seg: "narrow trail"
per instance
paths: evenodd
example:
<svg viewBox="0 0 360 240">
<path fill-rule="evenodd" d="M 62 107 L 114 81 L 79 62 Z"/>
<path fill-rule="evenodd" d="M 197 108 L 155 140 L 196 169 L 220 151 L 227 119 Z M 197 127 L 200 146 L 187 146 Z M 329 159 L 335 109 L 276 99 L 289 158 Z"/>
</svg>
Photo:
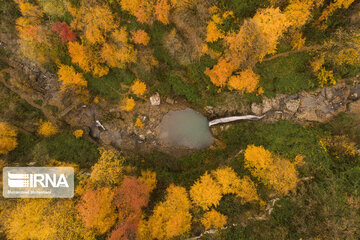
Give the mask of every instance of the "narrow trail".
<svg viewBox="0 0 360 240">
<path fill-rule="evenodd" d="M 316 45 L 308 47 L 304 47 L 302 48 L 297 50 L 293 50 L 277 54 L 267 58 L 263 59 L 262 62 L 265 62 L 269 61 L 282 57 L 286 57 L 290 55 L 291 54 L 303 52 L 307 51 L 311 51 L 318 50 L 325 47 L 324 45 Z"/>
<path fill-rule="evenodd" d="M 11 73 L 11 69 L 4 69 L 0 71 L 0 82 L 4 84 L 5 87 L 16 94 L 30 105 L 42 111 L 42 112 L 46 118 L 53 122 L 56 122 L 57 118 L 47 109 L 44 107 L 37 104 L 29 97 L 25 94 L 20 91 L 13 86 L 9 84 L 6 80 L 4 76 L 4 73 Z"/>
</svg>

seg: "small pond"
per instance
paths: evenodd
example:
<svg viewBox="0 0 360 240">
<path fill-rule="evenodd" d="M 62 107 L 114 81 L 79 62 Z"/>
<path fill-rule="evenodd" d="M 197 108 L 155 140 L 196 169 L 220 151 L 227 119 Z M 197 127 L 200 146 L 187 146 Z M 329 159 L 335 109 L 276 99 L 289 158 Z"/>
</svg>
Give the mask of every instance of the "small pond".
<svg viewBox="0 0 360 240">
<path fill-rule="evenodd" d="M 206 148 L 213 144 L 215 140 L 210 131 L 209 127 L 209 123 L 206 117 L 195 111 L 188 108 L 183 110 L 173 111 L 168 112 L 163 118 L 159 126 L 159 137 L 163 144 L 168 146 L 183 147 L 194 149 L 201 149 Z"/>
</svg>

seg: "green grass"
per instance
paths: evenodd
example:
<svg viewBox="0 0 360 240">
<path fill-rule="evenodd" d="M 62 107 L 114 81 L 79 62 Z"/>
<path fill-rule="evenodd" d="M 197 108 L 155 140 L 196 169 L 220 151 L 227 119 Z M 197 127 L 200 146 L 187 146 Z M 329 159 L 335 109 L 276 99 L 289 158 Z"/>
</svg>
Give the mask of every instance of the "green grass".
<svg viewBox="0 0 360 240">
<path fill-rule="evenodd" d="M 79 164 L 81 168 L 88 168 L 94 164 L 100 156 L 95 143 L 82 139 L 77 139 L 71 134 L 61 134 L 52 137 L 43 139 L 40 143 L 45 146 L 50 157 L 62 162 L 69 162 Z"/>
<path fill-rule="evenodd" d="M 7 155 L 7 160 L 10 164 L 13 163 L 28 163 L 32 161 L 33 160 L 32 155 L 32 148 L 33 150 L 35 144 L 38 142 L 38 138 L 33 135 L 20 132 L 19 131 L 17 138 L 18 144 L 17 148 L 16 148 Z"/>
<path fill-rule="evenodd" d="M 219 139 L 227 145 L 226 149 L 206 150 L 198 152 L 188 156 L 177 159 L 171 156 L 160 153 L 147 154 L 140 156 L 131 158 L 130 163 L 135 165 L 140 169 L 151 169 L 157 172 L 157 176 L 159 181 L 159 186 L 165 188 L 168 184 L 173 183 L 188 187 L 200 176 L 206 171 L 210 171 L 224 164 L 233 167 L 241 176 L 250 174 L 244 167 L 243 162 L 243 154 L 236 158 L 232 158 L 240 149 L 244 150 L 249 144 L 262 145 L 267 149 L 288 159 L 293 160 L 297 154 L 305 155 L 308 166 L 303 169 L 302 175 L 311 175 L 325 176 L 331 165 L 328 154 L 322 149 L 318 143 L 318 137 L 321 132 L 317 129 L 307 128 L 285 121 L 281 121 L 274 124 L 264 124 L 260 122 L 246 122 L 234 124 L 220 135 Z"/>
<path fill-rule="evenodd" d="M 120 94 L 126 92 L 126 89 L 121 89 L 121 84 L 130 85 L 136 78 L 134 74 L 127 69 L 111 68 L 106 76 L 99 78 L 95 77 L 90 74 L 85 74 L 85 78 L 87 79 L 88 83 L 88 88 L 93 94 L 98 94 L 102 97 L 111 102 L 118 102 L 121 98 Z"/>
<path fill-rule="evenodd" d="M 223 0 L 225 1 L 220 1 L 219 4 L 220 8 L 224 9 L 228 11 L 233 11 L 236 17 L 239 18 L 249 18 L 253 16 L 256 12 L 258 8 L 263 8 L 269 6 L 269 1 L 267 0 Z"/>
<path fill-rule="evenodd" d="M 286 57 L 281 57 L 267 62 L 263 62 L 256 65 L 255 72 L 260 75 L 260 86 L 262 86 L 264 90 L 264 95 L 270 97 L 275 96 L 276 93 L 293 94 L 303 90 L 308 90 L 312 89 L 316 87 L 317 81 L 315 77 L 312 73 L 308 63 L 310 56 L 306 53 L 296 53 Z"/>
<path fill-rule="evenodd" d="M 63 162 L 74 163 L 79 164 L 81 168 L 88 168 L 94 164 L 99 157 L 99 155 L 96 144 L 83 139 L 77 139 L 71 134 L 67 134 L 65 133 L 42 139 L 32 134 L 27 134 L 20 132 L 17 137 L 18 145 L 16 149 L 12 151 L 6 156 L 9 163 L 28 163 L 33 161 L 40 165 L 46 164 L 48 160 L 53 159 Z"/>
</svg>

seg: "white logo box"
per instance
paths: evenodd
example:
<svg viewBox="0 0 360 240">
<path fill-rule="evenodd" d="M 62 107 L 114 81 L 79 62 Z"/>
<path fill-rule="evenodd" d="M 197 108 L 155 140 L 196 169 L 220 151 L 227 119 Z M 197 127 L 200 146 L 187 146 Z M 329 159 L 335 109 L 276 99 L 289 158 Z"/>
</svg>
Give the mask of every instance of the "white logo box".
<svg viewBox="0 0 360 240">
<path fill-rule="evenodd" d="M 3 197 L 8 198 L 72 198 L 74 194 L 74 169 L 71 167 L 5 167 L 3 170 Z"/>
</svg>

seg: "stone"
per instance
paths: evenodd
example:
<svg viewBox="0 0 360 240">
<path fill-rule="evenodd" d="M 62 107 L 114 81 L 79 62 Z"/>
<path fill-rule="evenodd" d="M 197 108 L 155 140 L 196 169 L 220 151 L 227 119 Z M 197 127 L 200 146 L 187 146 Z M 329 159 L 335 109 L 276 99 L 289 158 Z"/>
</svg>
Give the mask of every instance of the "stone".
<svg viewBox="0 0 360 240">
<path fill-rule="evenodd" d="M 104 131 L 100 132 L 100 138 L 104 143 L 105 144 L 107 145 L 112 143 L 113 139 L 113 137 L 109 131 Z"/>
<path fill-rule="evenodd" d="M 300 103 L 300 99 L 295 99 L 297 100 L 289 100 L 285 102 L 285 104 L 288 111 L 289 109 L 289 111 L 294 113 L 297 112 L 298 108 L 299 110 Z"/>
<path fill-rule="evenodd" d="M 262 112 L 263 114 L 271 110 L 278 110 L 280 106 L 279 101 L 279 99 L 275 98 L 270 99 L 268 98 L 264 98 L 263 103 L 263 108 Z"/>
<path fill-rule="evenodd" d="M 360 114 L 360 100 L 358 100 L 349 104 L 349 112 L 354 113 Z"/>
<path fill-rule="evenodd" d="M 161 101 L 159 93 L 156 93 L 150 97 L 150 102 L 152 106 L 156 106 L 160 105 Z"/>
<path fill-rule="evenodd" d="M 165 102 L 166 100 L 166 103 L 171 104 L 171 105 L 175 103 L 175 101 L 174 100 L 170 98 L 166 98 Z"/>
<path fill-rule="evenodd" d="M 326 87 L 325 90 L 325 95 L 326 99 L 330 100 L 331 99 L 333 98 L 334 94 L 334 88 L 330 87 Z"/>
<path fill-rule="evenodd" d="M 263 110 L 261 105 L 256 103 L 252 103 L 251 105 L 251 109 L 252 113 L 254 113 L 256 115 L 261 115 Z"/>
</svg>

